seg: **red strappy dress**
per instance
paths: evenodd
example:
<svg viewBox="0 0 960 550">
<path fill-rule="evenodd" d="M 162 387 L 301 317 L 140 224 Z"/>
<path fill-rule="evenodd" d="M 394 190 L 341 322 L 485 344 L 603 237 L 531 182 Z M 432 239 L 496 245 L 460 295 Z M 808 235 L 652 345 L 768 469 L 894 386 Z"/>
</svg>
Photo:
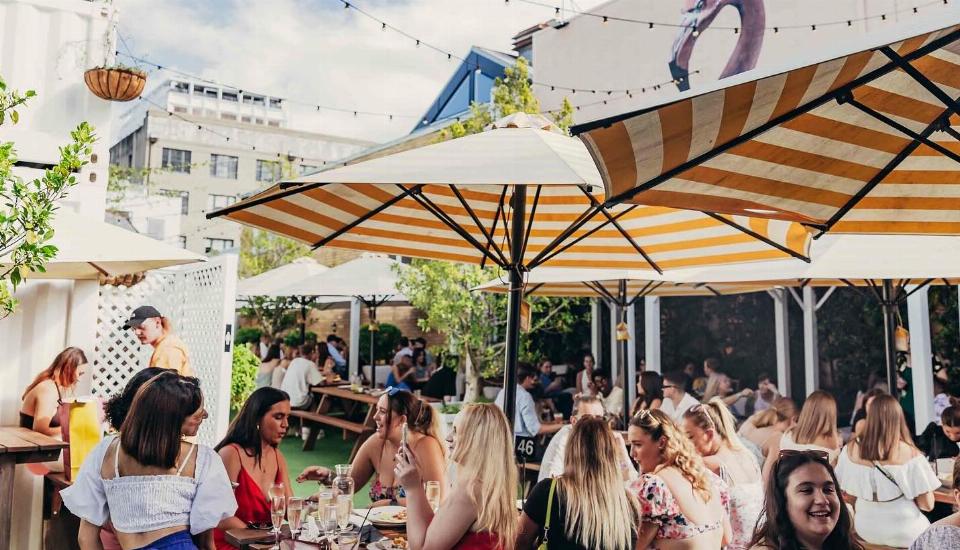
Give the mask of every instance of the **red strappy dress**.
<svg viewBox="0 0 960 550">
<path fill-rule="evenodd" d="M 489 532 L 468 532 L 453 548 L 453 550 L 502 550 L 497 536 Z"/>
<path fill-rule="evenodd" d="M 241 462 L 241 466 L 234 491 L 238 506 L 235 515 L 239 519 L 246 523 L 254 522 L 263 523 L 270 523 L 271 517 L 269 505 L 266 497 L 257 483 L 248 473 Z M 226 542 L 225 535 L 222 530 L 216 529 L 214 533 L 214 540 L 217 550 L 231 550 L 236 548 Z M 282 483 L 278 456 L 277 465 L 277 473 L 275 477 L 275 483 Z M 239 455 L 240 451 L 236 445 L 230 445 Z"/>
</svg>

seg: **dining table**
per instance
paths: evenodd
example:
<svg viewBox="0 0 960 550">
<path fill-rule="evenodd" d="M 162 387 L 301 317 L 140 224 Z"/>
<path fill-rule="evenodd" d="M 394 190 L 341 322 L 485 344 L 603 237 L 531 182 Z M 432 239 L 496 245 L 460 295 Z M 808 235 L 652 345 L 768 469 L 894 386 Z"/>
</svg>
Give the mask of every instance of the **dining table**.
<svg viewBox="0 0 960 550">
<path fill-rule="evenodd" d="M 45 462 L 57 460 L 62 450 L 68 448 L 69 444 L 26 428 L 3 425 L 0 429 L 0 504 L 0 530 L 0 549 L 10 548 L 11 527 L 14 497 L 14 484 L 15 468 L 17 464 Z"/>
</svg>

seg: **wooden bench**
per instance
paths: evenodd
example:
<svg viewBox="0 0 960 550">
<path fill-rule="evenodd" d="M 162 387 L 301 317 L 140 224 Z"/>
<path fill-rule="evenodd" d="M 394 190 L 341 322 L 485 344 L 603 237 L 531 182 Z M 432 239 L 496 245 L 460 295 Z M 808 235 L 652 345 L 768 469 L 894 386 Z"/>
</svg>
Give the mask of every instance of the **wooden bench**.
<svg viewBox="0 0 960 550">
<path fill-rule="evenodd" d="M 367 428 L 361 423 L 348 420 L 340 417 L 307 411 L 295 410 L 291 412 L 291 416 L 297 417 L 311 424 L 321 424 L 360 434 L 364 432 Z"/>
</svg>

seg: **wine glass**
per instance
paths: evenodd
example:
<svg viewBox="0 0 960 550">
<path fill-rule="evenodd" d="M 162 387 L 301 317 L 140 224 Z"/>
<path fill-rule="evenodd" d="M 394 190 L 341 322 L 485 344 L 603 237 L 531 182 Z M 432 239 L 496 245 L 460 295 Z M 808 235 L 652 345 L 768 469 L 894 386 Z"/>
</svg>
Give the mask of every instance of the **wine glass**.
<svg viewBox="0 0 960 550">
<path fill-rule="evenodd" d="M 290 526 L 291 536 L 295 541 L 300 529 L 301 523 L 301 515 L 304 502 L 302 498 L 296 497 L 290 497 L 287 502 L 287 518 Z"/>
<path fill-rule="evenodd" d="M 275 548 L 279 550 L 280 535 L 281 533 L 280 528 L 285 515 L 286 499 L 282 496 L 271 496 L 270 501 L 271 517 L 273 529 L 273 533 L 275 537 Z"/>
<path fill-rule="evenodd" d="M 336 502 L 337 518 L 337 523 L 341 531 L 346 530 L 350 524 L 350 516 L 352 512 L 353 495 L 342 494 L 337 496 Z"/>
<path fill-rule="evenodd" d="M 441 489 L 439 481 L 425 481 L 424 487 L 426 498 L 434 514 L 436 514 L 439 508 L 440 504 Z"/>
</svg>

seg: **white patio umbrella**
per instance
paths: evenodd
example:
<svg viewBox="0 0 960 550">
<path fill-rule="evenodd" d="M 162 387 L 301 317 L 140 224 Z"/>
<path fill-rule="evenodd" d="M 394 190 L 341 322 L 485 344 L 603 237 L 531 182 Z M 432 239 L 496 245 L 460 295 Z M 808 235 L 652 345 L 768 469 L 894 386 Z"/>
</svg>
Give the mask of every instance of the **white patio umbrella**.
<svg viewBox="0 0 960 550">
<path fill-rule="evenodd" d="M 209 214 L 281 234 L 310 244 L 433 259 L 498 265 L 519 285 L 522 273 L 539 265 L 573 267 L 671 269 L 683 266 L 751 261 L 792 256 L 805 257 L 810 235 L 800 224 L 643 206 L 604 207 L 598 168 L 582 143 L 559 132 L 553 123 L 541 117 L 516 114 L 497 121 L 488 131 L 314 174 L 279 184 L 229 207 Z M 512 421 L 519 334 L 520 289 L 511 292 L 505 358 L 506 413 Z"/>
<path fill-rule="evenodd" d="M 370 323 L 370 348 L 371 366 L 374 362 L 374 335 L 376 324 L 376 309 L 387 302 L 407 302 L 406 298 L 397 288 L 398 274 L 407 267 L 400 262 L 383 256 L 369 254 L 365 254 L 359 258 L 344 263 L 328 270 L 300 280 L 278 290 L 281 293 L 312 297 L 320 301 L 337 302 L 349 297 L 357 299 L 368 308 Z M 351 333 L 356 332 L 359 337 L 359 314 L 351 311 Z M 357 360 L 358 354 L 354 352 L 351 356 L 351 369 Z M 359 352 L 359 342 L 354 342 L 357 346 Z M 372 380 L 376 377 L 371 375 Z"/>
<path fill-rule="evenodd" d="M 58 248 L 57 256 L 46 263 L 46 272 L 34 272 L 24 274 L 25 279 L 50 279 L 95 280 L 104 277 L 123 275 L 207 260 L 204 256 L 115 226 L 98 219 L 86 217 L 65 209 L 60 209 L 54 214 L 53 223 L 54 235 L 50 243 Z M 0 269 L 9 263 L 7 258 L 0 258 Z"/>
<path fill-rule="evenodd" d="M 320 274 L 328 270 L 327 266 L 321 264 L 311 257 L 305 256 L 276 268 L 242 280 L 237 284 L 237 295 L 246 298 L 256 297 L 281 298 L 289 298 L 296 302 L 300 311 L 300 340 L 302 344 L 305 339 L 306 311 L 308 306 L 316 302 L 324 302 L 313 296 L 286 293 L 282 288 L 299 280 Z"/>
</svg>

